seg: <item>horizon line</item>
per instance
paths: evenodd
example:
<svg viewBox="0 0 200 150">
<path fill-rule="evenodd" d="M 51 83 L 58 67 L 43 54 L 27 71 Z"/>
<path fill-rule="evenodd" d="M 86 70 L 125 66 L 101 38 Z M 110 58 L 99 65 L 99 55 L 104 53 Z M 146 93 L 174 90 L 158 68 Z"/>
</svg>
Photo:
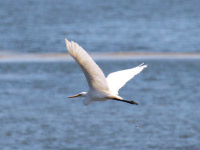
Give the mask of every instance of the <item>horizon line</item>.
<svg viewBox="0 0 200 150">
<path fill-rule="evenodd" d="M 200 59 L 200 52 L 107 52 L 99 52 L 101 53 L 96 52 L 93 52 L 89 53 L 91 57 L 97 60 L 129 60 L 134 59 L 132 60 L 143 59 Z M 66 53 L 54 53 L 48 52 L 50 53 L 0 53 L 0 62 L 13 62 L 36 61 L 40 62 L 41 61 L 69 61 L 73 60 L 69 54 L 70 53 L 64 52 Z"/>
</svg>

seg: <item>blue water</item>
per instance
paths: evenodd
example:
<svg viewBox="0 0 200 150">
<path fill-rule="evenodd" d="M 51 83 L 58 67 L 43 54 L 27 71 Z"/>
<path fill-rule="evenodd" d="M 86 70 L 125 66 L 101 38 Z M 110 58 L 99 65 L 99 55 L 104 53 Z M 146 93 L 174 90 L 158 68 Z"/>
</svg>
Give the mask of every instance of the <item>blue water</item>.
<svg viewBox="0 0 200 150">
<path fill-rule="evenodd" d="M 19 0 L 15 1 L 11 0 L 0 0 L 0 51 L 11 52 L 30 52 L 34 53 L 47 52 L 65 52 L 64 39 L 66 37 L 77 42 L 90 52 L 113 52 L 132 51 L 165 52 L 199 52 L 200 34 L 200 0 L 194 0 L 127 0 L 123 1 L 119 0 L 103 0 L 99 1 L 89 0 L 35 0 Z"/>
<path fill-rule="evenodd" d="M 199 92 L 200 82 L 199 78 L 200 70 L 200 61 L 197 59 L 178 59 L 152 60 L 144 59 L 149 66 L 120 90 L 120 95 L 127 99 L 132 99 L 138 102 L 138 106 L 112 101 L 100 102 L 96 102 L 87 107 L 83 105 L 81 99 L 69 99 L 66 97 L 83 91 L 87 91 L 87 84 L 82 73 L 75 62 L 70 61 L 62 62 L 36 62 L 0 63 L 0 150 L 63 150 L 106 150 L 110 149 L 127 150 L 196 150 L 200 149 L 200 118 L 199 114 L 200 96 Z M 106 75 L 111 72 L 136 66 L 142 62 L 139 60 L 111 60 L 98 60 L 98 63 Z"/>
<path fill-rule="evenodd" d="M 83 105 L 81 99 L 71 100 L 67 97 L 88 89 L 87 84 L 82 73 L 75 62 L 62 60 L 44 61 L 42 57 L 34 61 L 29 61 L 29 57 L 24 61 L 1 61 L 0 68 L 0 150 L 106 150 L 110 149 L 125 150 L 200 150 L 200 111 L 199 107 L 200 103 L 200 82 L 199 78 L 200 72 L 200 59 L 175 59 L 158 59 L 123 59 L 111 60 L 99 58 L 97 62 L 106 75 L 111 72 L 136 66 L 143 62 L 150 66 L 120 90 L 120 95 L 126 99 L 132 99 L 140 104 L 136 106 L 115 101 L 97 102 L 87 107 Z M 64 37 L 76 41 L 89 52 L 111 52 L 200 52 L 200 12 L 200 0 L 194 0 L 147 0 L 103 0 L 99 1 L 89 0 L 16 0 L 0 0 L 0 53 L 29 53 L 66 52 Z"/>
</svg>

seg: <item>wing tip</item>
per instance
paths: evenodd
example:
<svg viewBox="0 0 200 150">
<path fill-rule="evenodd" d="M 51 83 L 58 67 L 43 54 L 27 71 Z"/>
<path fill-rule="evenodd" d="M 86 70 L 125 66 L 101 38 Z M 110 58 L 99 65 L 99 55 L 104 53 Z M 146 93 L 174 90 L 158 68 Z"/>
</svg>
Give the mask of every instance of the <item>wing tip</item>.
<svg viewBox="0 0 200 150">
<path fill-rule="evenodd" d="M 66 45 L 70 45 L 71 44 L 70 41 L 69 42 L 67 38 L 65 38 Z"/>
<path fill-rule="evenodd" d="M 67 38 L 65 38 L 66 43 L 69 42 Z"/>
<path fill-rule="evenodd" d="M 66 47 L 68 51 L 70 51 L 71 43 L 67 40 L 69 39 L 65 38 Z"/>
<path fill-rule="evenodd" d="M 85 50 L 80 46 L 79 45 L 79 44 L 73 41 L 70 41 L 66 38 L 65 37 L 66 47 L 70 55 L 75 58 L 80 57 L 81 57 L 81 56 L 84 52 Z"/>
<path fill-rule="evenodd" d="M 143 63 L 141 64 L 137 67 L 141 67 L 144 68 L 149 67 L 145 64 Z"/>
<path fill-rule="evenodd" d="M 66 46 L 68 49 L 69 51 L 69 48 L 67 47 L 71 46 L 75 46 L 75 47 L 79 46 L 76 42 L 72 41 L 70 41 L 66 38 L 65 37 Z"/>
</svg>

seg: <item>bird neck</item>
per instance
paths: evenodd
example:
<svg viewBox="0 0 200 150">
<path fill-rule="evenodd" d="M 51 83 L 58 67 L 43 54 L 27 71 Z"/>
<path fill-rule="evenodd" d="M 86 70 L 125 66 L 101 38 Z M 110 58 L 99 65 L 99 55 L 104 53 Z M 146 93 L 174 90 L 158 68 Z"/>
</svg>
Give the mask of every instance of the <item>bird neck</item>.
<svg viewBox="0 0 200 150">
<path fill-rule="evenodd" d="M 87 92 L 81 92 L 81 96 L 83 97 L 87 97 Z"/>
</svg>

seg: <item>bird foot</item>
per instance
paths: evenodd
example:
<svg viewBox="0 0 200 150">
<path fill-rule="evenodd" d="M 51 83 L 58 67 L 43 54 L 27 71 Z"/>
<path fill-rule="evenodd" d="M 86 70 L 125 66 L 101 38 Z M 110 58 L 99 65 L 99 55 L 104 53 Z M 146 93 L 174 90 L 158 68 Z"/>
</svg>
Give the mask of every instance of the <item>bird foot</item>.
<svg viewBox="0 0 200 150">
<path fill-rule="evenodd" d="M 132 104 L 138 105 L 138 103 L 134 101 L 129 101 L 131 105 Z"/>
</svg>

